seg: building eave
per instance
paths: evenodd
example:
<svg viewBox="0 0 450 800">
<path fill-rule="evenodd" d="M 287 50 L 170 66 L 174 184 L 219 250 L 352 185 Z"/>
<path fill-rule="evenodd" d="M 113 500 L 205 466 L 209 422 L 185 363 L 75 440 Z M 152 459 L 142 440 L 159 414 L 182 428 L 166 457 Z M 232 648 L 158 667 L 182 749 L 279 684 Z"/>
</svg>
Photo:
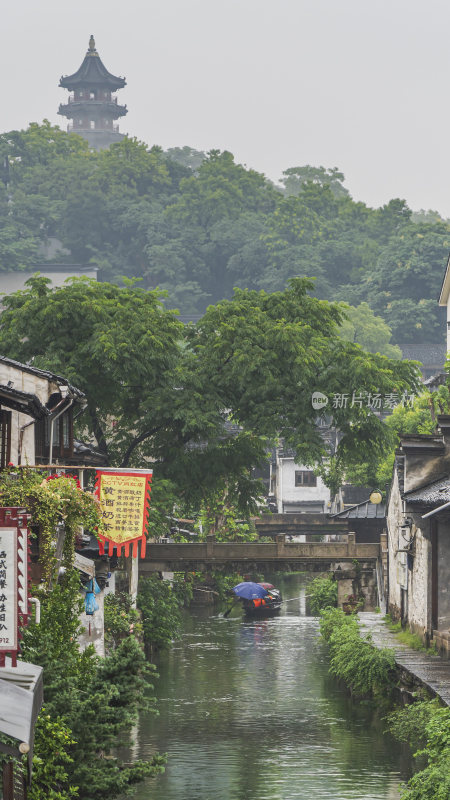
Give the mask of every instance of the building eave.
<svg viewBox="0 0 450 800">
<path fill-rule="evenodd" d="M 22 372 L 25 372 L 47 380 L 58 385 L 67 387 L 68 393 L 77 401 L 84 401 L 86 395 L 81 390 L 74 386 L 65 378 L 50 371 L 36 368 L 28 364 L 24 364 L 8 357 L 0 355 L 0 364 L 14 368 Z"/>
<path fill-rule="evenodd" d="M 88 51 L 82 63 L 77 71 L 70 75 L 61 77 L 59 86 L 70 91 L 79 88 L 102 87 L 106 87 L 112 91 L 124 88 L 126 84 L 125 78 L 114 75 L 107 70 L 96 51 Z"/>
<path fill-rule="evenodd" d="M 446 268 L 442 284 L 438 302 L 439 306 L 447 306 L 448 298 L 450 294 L 450 255 L 449 255 L 446 266 Z"/>
<path fill-rule="evenodd" d="M 20 391 L 10 387 L 0 384 L 0 406 L 12 409 L 38 420 L 50 415 L 49 409 L 43 405 L 37 396 L 33 394 Z"/>
</svg>

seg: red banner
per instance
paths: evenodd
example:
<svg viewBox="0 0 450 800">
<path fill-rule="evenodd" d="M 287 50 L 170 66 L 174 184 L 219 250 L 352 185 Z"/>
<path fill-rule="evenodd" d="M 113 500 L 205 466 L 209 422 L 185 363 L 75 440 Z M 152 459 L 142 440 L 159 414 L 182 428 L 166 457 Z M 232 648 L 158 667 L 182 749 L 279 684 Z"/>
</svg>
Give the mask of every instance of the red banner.
<svg viewBox="0 0 450 800">
<path fill-rule="evenodd" d="M 112 469 L 105 468 L 97 471 L 96 492 L 100 504 L 103 523 L 103 532 L 99 536 L 99 549 L 100 555 L 104 554 L 106 541 L 109 543 L 108 553 L 111 557 L 116 547 L 117 555 L 121 555 L 122 547 L 127 558 L 130 553 L 131 544 L 133 557 L 137 556 L 139 540 L 141 544 L 141 558 L 145 557 L 147 536 L 147 526 L 149 509 L 152 474 L 152 470 L 126 469 Z"/>
</svg>

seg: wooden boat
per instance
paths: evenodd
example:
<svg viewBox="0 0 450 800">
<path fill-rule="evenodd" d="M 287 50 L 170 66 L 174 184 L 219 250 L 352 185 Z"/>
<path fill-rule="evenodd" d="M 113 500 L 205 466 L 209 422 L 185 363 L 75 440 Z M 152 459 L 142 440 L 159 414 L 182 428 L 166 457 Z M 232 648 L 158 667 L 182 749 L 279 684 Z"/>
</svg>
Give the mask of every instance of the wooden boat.
<svg viewBox="0 0 450 800">
<path fill-rule="evenodd" d="M 245 617 L 254 619 L 267 618 L 276 616 L 280 612 L 282 605 L 282 600 L 281 593 L 278 589 L 272 588 L 264 597 L 255 599 L 248 600 L 244 599 L 243 602 Z"/>
</svg>

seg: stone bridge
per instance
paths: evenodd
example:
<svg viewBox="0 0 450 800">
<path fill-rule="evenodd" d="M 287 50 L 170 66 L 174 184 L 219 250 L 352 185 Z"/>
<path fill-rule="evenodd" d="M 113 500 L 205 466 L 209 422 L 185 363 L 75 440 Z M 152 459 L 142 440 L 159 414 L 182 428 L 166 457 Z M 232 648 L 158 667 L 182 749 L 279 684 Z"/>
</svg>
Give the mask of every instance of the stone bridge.
<svg viewBox="0 0 450 800">
<path fill-rule="evenodd" d="M 374 569 L 380 556 L 380 543 L 356 543 L 354 533 L 347 533 L 344 541 L 328 542 L 296 542 L 286 541 L 285 535 L 278 535 L 272 543 L 250 542 L 216 542 L 213 536 L 207 537 L 207 542 L 197 543 L 148 543 L 146 558 L 139 562 L 139 574 L 143 575 L 157 571 L 207 571 L 212 568 L 244 572 L 250 572 L 256 569 L 263 572 L 307 570 L 325 572 L 341 563 L 357 561 L 366 568 Z"/>
<path fill-rule="evenodd" d="M 344 534 L 349 532 L 349 521 L 346 519 L 336 519 L 327 514 L 321 514 L 306 513 L 302 514 L 262 514 L 261 516 L 253 518 L 257 533 L 261 536 L 273 536 L 279 534 L 284 534 L 312 536 L 332 534 Z"/>
</svg>

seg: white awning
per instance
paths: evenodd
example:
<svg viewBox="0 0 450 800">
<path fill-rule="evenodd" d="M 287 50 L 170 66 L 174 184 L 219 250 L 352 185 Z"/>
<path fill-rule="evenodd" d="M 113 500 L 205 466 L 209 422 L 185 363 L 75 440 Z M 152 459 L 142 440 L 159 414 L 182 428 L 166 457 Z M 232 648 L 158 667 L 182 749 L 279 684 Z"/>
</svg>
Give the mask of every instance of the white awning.
<svg viewBox="0 0 450 800">
<path fill-rule="evenodd" d="M 43 703 L 43 668 L 39 666 L 22 661 L 17 661 L 17 667 L 11 667 L 11 658 L 6 658 L 6 667 L 0 667 L 0 732 L 15 739 L 20 743 L 25 743 L 29 745 L 28 762 L 31 773 L 31 767 L 34 739 L 34 731 L 36 720 Z"/>
</svg>

